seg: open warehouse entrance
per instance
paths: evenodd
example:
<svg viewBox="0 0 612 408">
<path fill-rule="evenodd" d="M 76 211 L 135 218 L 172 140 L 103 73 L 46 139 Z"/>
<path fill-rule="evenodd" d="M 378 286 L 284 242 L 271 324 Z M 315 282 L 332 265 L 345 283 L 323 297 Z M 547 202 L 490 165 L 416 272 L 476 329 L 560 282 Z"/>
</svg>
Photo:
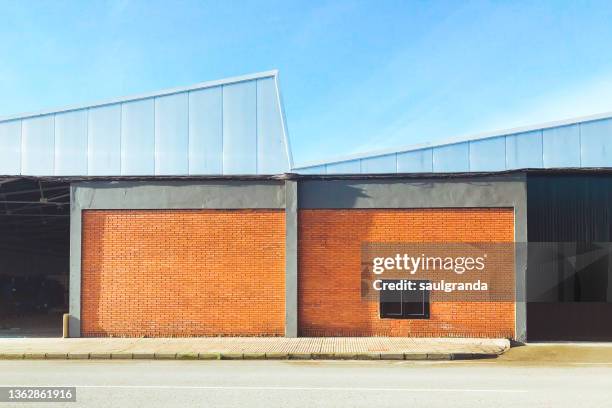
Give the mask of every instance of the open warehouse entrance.
<svg viewBox="0 0 612 408">
<path fill-rule="evenodd" d="M 0 336 L 5 337 L 38 336 L 43 337 L 62 336 L 62 314 L 68 312 L 70 197 L 69 184 L 40 178 L 8 178 L 0 178 Z"/>
</svg>

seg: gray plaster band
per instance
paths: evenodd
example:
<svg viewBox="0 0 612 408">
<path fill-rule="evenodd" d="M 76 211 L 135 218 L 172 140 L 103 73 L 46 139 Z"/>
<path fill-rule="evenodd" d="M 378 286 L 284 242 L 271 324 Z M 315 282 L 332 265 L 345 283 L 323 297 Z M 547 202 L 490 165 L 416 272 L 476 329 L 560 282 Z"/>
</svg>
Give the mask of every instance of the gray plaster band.
<svg viewBox="0 0 612 408">
<path fill-rule="evenodd" d="M 244 209 L 271 208 L 282 209 L 285 205 L 284 186 L 282 181 L 210 181 L 193 181 L 149 181 L 145 182 L 131 181 L 108 181 L 84 182 L 73 184 L 76 188 L 76 193 L 74 199 L 76 205 L 83 209 Z"/>
<path fill-rule="evenodd" d="M 527 199 L 526 178 L 524 174 L 507 175 L 448 179 L 407 179 L 349 180 L 345 179 L 329 180 L 300 180 L 298 191 L 301 209 L 329 209 L 352 208 L 357 209 L 380 208 L 436 208 L 453 207 L 457 208 L 476 207 L 514 207 L 515 221 L 515 243 L 527 243 Z M 520 249 L 516 251 L 515 272 L 517 299 L 515 311 L 515 338 L 520 341 L 526 340 L 526 305 L 524 301 L 526 293 L 526 272 L 527 260 L 526 245 L 517 245 Z"/>
<path fill-rule="evenodd" d="M 69 330 L 70 337 L 80 337 L 81 333 L 80 323 L 81 319 L 81 223 L 82 211 L 90 209 L 285 209 L 285 190 L 283 181 L 265 180 L 246 181 L 234 180 L 210 180 L 208 181 L 97 181 L 72 183 L 71 189 L 70 266 L 69 311 L 70 315 Z"/>
</svg>

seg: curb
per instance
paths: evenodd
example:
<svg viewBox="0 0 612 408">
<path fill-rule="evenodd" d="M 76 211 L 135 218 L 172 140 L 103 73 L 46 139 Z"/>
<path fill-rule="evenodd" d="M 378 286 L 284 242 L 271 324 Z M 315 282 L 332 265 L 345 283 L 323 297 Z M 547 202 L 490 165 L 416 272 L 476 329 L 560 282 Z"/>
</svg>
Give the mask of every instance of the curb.
<svg viewBox="0 0 612 408">
<path fill-rule="evenodd" d="M 433 360 L 437 361 L 452 360 L 493 359 L 500 355 L 493 353 L 374 353 L 369 352 L 361 353 L 289 353 L 277 352 L 263 353 L 249 352 L 245 353 L 229 352 L 212 352 L 198 353 L 194 352 L 164 353 L 129 353 L 121 352 L 113 353 L 109 352 L 103 353 L 62 353 L 58 352 L 48 353 L 30 352 L 26 353 L 0 353 L 0 360 L 41 360 L 45 359 L 64 360 L 110 360 L 135 360 L 139 359 L 150 360 L 363 360 L 389 360 L 418 361 Z"/>
</svg>

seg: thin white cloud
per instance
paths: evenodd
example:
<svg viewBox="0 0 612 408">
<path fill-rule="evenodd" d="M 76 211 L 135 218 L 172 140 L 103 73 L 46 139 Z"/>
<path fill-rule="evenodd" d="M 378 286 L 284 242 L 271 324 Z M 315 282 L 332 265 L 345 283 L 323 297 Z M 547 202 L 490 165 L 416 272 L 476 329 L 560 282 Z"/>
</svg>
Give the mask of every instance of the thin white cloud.
<svg viewBox="0 0 612 408">
<path fill-rule="evenodd" d="M 428 131 L 426 121 L 418 120 L 419 112 L 410 112 L 383 129 L 378 135 L 367 142 L 354 147 L 352 153 L 365 152 L 382 148 L 404 147 L 425 141 L 431 142 L 461 136 L 468 136 L 485 132 L 501 130 L 601 113 L 612 112 L 612 74 L 603 76 L 586 81 L 577 83 L 567 88 L 554 91 L 531 98 L 516 102 L 505 110 L 486 115 L 480 115 L 481 119 L 463 127 L 457 127 L 457 131 L 441 133 L 440 129 L 433 125 Z M 476 117 L 479 112 L 473 112 Z M 445 119 L 440 115 L 439 120 Z M 442 114 L 443 110 L 436 112 Z M 428 117 L 432 117 L 430 111 Z"/>
</svg>

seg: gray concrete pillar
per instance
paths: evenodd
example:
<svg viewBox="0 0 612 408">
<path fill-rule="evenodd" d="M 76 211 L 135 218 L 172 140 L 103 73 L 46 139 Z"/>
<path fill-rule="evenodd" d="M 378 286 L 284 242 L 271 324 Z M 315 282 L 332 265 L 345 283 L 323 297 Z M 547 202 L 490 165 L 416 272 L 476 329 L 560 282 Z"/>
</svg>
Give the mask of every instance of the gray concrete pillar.
<svg viewBox="0 0 612 408">
<path fill-rule="evenodd" d="M 297 257 L 298 237 L 298 182 L 295 180 L 285 180 L 285 206 L 286 228 L 286 238 L 285 255 L 286 259 L 285 274 L 285 337 L 298 337 L 298 261 Z"/>
<path fill-rule="evenodd" d="M 75 197 L 76 187 L 71 185 L 71 203 L 70 226 L 70 234 L 69 293 L 69 337 L 81 337 L 80 321 L 81 311 L 81 208 Z"/>
</svg>

